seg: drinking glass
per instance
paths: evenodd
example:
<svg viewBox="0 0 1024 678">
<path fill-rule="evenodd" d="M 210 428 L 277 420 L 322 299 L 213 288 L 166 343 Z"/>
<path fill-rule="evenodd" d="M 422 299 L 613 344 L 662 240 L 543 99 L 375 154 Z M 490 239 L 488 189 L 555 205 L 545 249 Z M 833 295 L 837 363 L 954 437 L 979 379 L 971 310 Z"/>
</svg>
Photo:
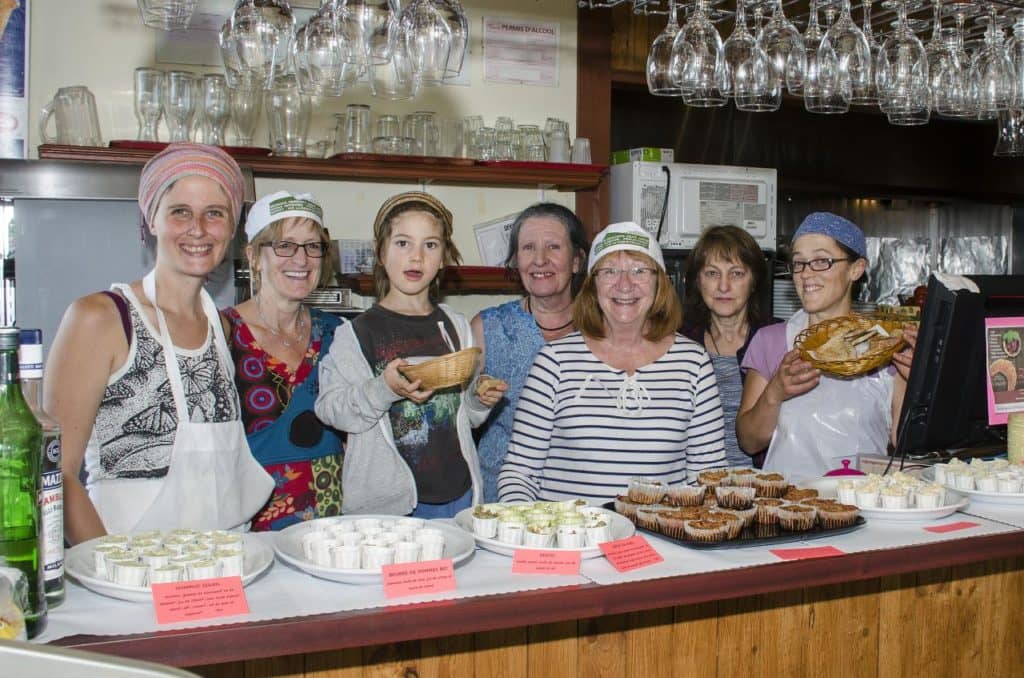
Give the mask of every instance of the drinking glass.
<svg viewBox="0 0 1024 678">
<path fill-rule="evenodd" d="M 230 115 L 229 94 L 225 76 L 220 74 L 207 74 L 203 76 L 202 85 L 203 98 L 202 102 L 203 114 L 203 143 L 211 145 L 224 145 L 225 141 L 224 130 Z"/>
<path fill-rule="evenodd" d="M 769 112 L 778 110 L 781 104 L 782 83 L 774 74 L 771 61 L 760 42 L 755 40 L 750 56 L 738 66 L 733 77 L 734 96 L 737 109 L 746 112 Z M 761 24 L 763 3 L 759 3 L 754 6 L 755 16 L 755 25 Z"/>
<path fill-rule="evenodd" d="M 849 107 L 849 99 L 843 95 L 840 74 L 839 59 L 831 43 L 826 40 L 818 22 L 818 0 L 811 0 L 808 26 L 804 36 L 805 71 L 802 89 L 805 109 L 810 112 L 825 114 L 836 114 L 848 112 Z"/>
<path fill-rule="evenodd" d="M 229 90 L 229 100 L 231 113 L 230 117 L 236 134 L 236 144 L 240 146 L 252 146 L 255 129 L 261 112 L 263 97 L 263 91 L 255 88 L 236 87 Z"/>
<path fill-rule="evenodd" d="M 1012 108 L 1019 110 L 1024 109 L 1024 12 L 1016 17 L 1013 29 L 1013 35 L 1007 46 L 1007 52 L 1013 69 L 1011 75 L 1013 82 L 1013 95 L 1010 103 Z"/>
<path fill-rule="evenodd" d="M 371 110 L 369 106 L 360 104 L 349 104 L 344 115 L 343 140 L 342 151 L 350 153 L 364 153 L 369 152 L 372 146 L 371 125 Z"/>
<path fill-rule="evenodd" d="M 290 157 L 304 157 L 306 153 L 306 142 L 312 110 L 311 98 L 300 91 L 296 77 L 290 74 L 275 77 L 273 86 L 265 92 L 265 106 L 268 123 L 270 144 L 274 155 Z"/>
<path fill-rule="evenodd" d="M 432 156 L 437 154 L 438 132 L 436 121 L 436 114 L 432 111 L 418 111 L 407 116 L 403 122 L 403 135 L 415 140 L 414 154 Z"/>
<path fill-rule="evenodd" d="M 571 158 L 571 163 L 584 164 L 591 164 L 591 147 L 589 138 L 583 137 L 577 137 L 572 145 Z"/>
<path fill-rule="evenodd" d="M 819 51 L 831 51 L 837 59 L 840 92 L 849 103 L 862 104 L 870 104 L 875 102 L 871 61 L 871 49 L 863 32 L 854 22 L 851 16 L 850 0 L 842 0 L 839 18 L 828 29 L 819 47 Z"/>
<path fill-rule="evenodd" d="M 157 129 L 162 113 L 163 72 L 157 69 L 141 67 L 134 70 L 134 104 L 135 114 L 139 124 L 137 139 L 141 141 L 158 141 L 158 134 Z"/>
<path fill-rule="evenodd" d="M 883 42 L 875 67 L 876 85 L 880 101 L 880 109 L 886 113 L 891 124 L 907 126 L 926 124 L 930 116 L 927 58 L 923 44 L 906 24 L 906 3 L 900 0 L 893 3 L 887 2 L 882 5 L 887 8 L 895 6 L 898 17 L 897 28 Z"/>
<path fill-rule="evenodd" d="M 438 123 L 440 141 L 439 139 L 438 155 L 449 157 L 462 157 L 464 154 L 464 138 L 463 121 L 460 119 L 444 119 Z"/>
<path fill-rule="evenodd" d="M 397 40 L 394 45 L 390 60 L 386 63 L 368 66 L 370 73 L 369 81 L 372 95 L 377 98 L 392 100 L 403 100 L 415 98 L 419 93 L 421 81 L 413 69 L 413 64 L 404 40 Z"/>
<path fill-rule="evenodd" d="M 463 118 L 463 129 L 464 139 L 463 143 L 464 157 L 472 158 L 477 157 L 477 131 L 484 126 L 482 116 L 478 115 L 471 115 Z"/>
<path fill-rule="evenodd" d="M 801 94 L 805 67 L 804 43 L 796 28 L 785 16 L 782 5 L 782 0 L 777 0 L 773 14 L 771 18 L 757 37 L 772 63 L 773 74 L 780 83 L 784 82 L 790 94 Z"/>
<path fill-rule="evenodd" d="M 550 134 L 548 140 L 548 161 L 555 162 L 566 163 L 570 161 L 570 150 L 568 137 L 564 130 L 560 129 L 555 129 Z"/>
<path fill-rule="evenodd" d="M 735 75 L 739 68 L 750 58 L 757 46 L 756 41 L 748 29 L 745 16 L 744 0 L 737 0 L 734 30 L 723 45 L 723 61 L 726 72 L 725 85 L 722 92 L 723 96 L 734 97 Z"/>
<path fill-rule="evenodd" d="M 339 18 L 339 28 L 345 37 L 348 48 L 345 57 L 350 63 L 365 66 L 387 63 L 391 58 L 394 46 L 399 38 L 398 25 L 399 0 L 336 0 L 340 11 Z"/>
<path fill-rule="evenodd" d="M 167 73 L 164 79 L 163 112 L 169 129 L 171 142 L 177 142 L 188 141 L 191 124 L 197 105 L 195 97 L 196 77 L 192 72 L 175 70 Z"/>
<path fill-rule="evenodd" d="M 1024 156 L 1024 110 L 1005 109 L 998 112 L 997 125 L 998 134 L 996 146 L 993 155 L 999 157 L 1019 157 Z"/>
<path fill-rule="evenodd" d="M 662 32 L 656 37 L 651 46 L 646 63 L 646 75 L 648 88 L 651 94 L 658 96 L 681 96 L 681 90 L 673 81 L 671 77 L 671 60 L 674 41 L 680 29 L 677 21 L 675 0 L 668 0 L 669 4 L 668 17 L 668 23 Z"/>
<path fill-rule="evenodd" d="M 359 67 L 347 62 L 349 47 L 340 28 L 340 12 L 336 0 L 324 0 L 320 8 L 296 34 L 292 44 L 292 54 L 300 87 L 304 93 L 313 96 L 340 97 L 347 86 L 353 83 L 359 74 Z"/>
<path fill-rule="evenodd" d="M 188 29 L 194 11 L 199 0 L 138 0 L 138 4 L 142 17 L 144 25 L 151 28 L 166 30 L 184 30 Z"/>
<path fill-rule="evenodd" d="M 401 124 L 398 116 L 391 114 L 381 114 L 377 119 L 375 129 L 375 137 L 397 137 L 401 136 Z"/>
<path fill-rule="evenodd" d="M 475 144 L 473 150 L 473 157 L 482 160 L 495 160 L 496 130 L 491 127 L 481 127 L 475 131 Z"/>
<path fill-rule="evenodd" d="M 973 111 L 978 119 L 995 119 L 999 111 L 1008 109 L 1014 94 L 1013 65 L 1003 44 L 1003 33 L 997 22 L 995 5 L 990 3 L 987 17 L 981 17 L 977 20 L 983 25 L 987 25 L 984 44 L 973 60 L 970 71 L 971 91 L 976 94 L 971 101 Z"/>
<path fill-rule="evenodd" d="M 724 63 L 723 44 L 716 28 L 707 15 L 706 6 L 707 0 L 697 0 L 696 10 L 676 37 L 673 48 L 674 54 L 678 48 L 687 54 L 680 82 L 683 99 L 686 104 L 697 107 L 714 107 L 723 106 L 727 99 L 726 95 L 728 74 Z M 688 45 L 692 50 L 692 56 L 683 46 Z"/>
<path fill-rule="evenodd" d="M 269 88 L 274 84 L 275 77 L 284 74 L 290 53 L 291 42 L 295 29 L 295 20 L 287 0 L 237 0 L 233 9 L 219 36 L 222 58 L 232 86 L 242 85 Z"/>
<path fill-rule="evenodd" d="M 403 35 L 413 66 L 413 70 L 421 79 L 424 84 L 437 85 L 443 81 L 448 71 L 448 62 L 452 52 L 453 40 L 452 28 L 448 22 L 434 6 L 433 0 L 413 0 L 401 12 L 400 21 Z"/>
</svg>

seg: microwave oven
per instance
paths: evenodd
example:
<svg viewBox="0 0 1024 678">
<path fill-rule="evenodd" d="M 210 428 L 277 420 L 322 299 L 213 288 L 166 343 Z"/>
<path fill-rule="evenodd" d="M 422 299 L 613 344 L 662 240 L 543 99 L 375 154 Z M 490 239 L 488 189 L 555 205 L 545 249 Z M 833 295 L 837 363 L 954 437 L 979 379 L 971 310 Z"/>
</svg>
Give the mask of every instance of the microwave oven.
<svg viewBox="0 0 1024 678">
<path fill-rule="evenodd" d="M 777 173 L 776 169 L 693 164 L 636 161 L 611 166 L 611 222 L 633 221 L 653 235 L 657 234 L 663 211 L 664 219 L 659 242 L 664 249 L 692 249 L 704 229 L 718 225 L 734 225 L 744 228 L 764 250 L 774 252 L 776 248 L 777 192 Z"/>
</svg>

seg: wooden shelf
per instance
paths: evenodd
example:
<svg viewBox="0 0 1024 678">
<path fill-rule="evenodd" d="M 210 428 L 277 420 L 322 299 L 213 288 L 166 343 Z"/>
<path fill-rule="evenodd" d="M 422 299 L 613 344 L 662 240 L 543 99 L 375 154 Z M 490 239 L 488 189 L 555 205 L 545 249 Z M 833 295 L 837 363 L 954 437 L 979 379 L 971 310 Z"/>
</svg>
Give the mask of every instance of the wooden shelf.
<svg viewBox="0 0 1024 678">
<path fill-rule="evenodd" d="M 445 268 L 441 289 L 446 294 L 516 294 L 523 291 L 519 279 L 505 268 L 499 267 L 462 266 Z M 364 296 L 374 296 L 373 279 L 371 275 L 339 275 L 340 286 L 348 287 L 358 294 Z"/>
<path fill-rule="evenodd" d="M 597 188 L 608 170 L 606 165 L 580 165 L 565 163 L 487 162 L 469 159 L 420 156 L 394 156 L 367 154 L 343 154 L 325 159 L 240 155 L 234 156 L 241 166 L 249 168 L 256 177 L 301 177 L 315 179 L 359 180 L 393 182 L 415 182 L 496 187 L 538 187 L 572 192 Z M 155 154 L 155 150 L 74 146 L 45 144 L 38 147 L 40 159 L 52 159 L 127 164 L 142 164 Z"/>
</svg>

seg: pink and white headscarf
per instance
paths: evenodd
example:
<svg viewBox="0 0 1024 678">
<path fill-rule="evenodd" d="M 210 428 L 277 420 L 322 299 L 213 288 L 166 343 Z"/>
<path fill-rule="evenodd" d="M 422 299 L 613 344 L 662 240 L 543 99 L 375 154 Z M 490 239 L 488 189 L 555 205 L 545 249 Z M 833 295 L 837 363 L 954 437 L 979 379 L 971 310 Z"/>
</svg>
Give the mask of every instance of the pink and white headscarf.
<svg viewBox="0 0 1024 678">
<path fill-rule="evenodd" d="M 203 176 L 216 182 L 224 191 L 231 203 L 233 221 L 237 222 L 240 215 L 245 191 L 243 175 L 236 161 L 219 147 L 193 143 L 172 143 L 149 160 L 143 168 L 139 183 L 138 202 L 147 223 L 152 223 L 160 199 L 176 180 L 186 176 Z"/>
</svg>

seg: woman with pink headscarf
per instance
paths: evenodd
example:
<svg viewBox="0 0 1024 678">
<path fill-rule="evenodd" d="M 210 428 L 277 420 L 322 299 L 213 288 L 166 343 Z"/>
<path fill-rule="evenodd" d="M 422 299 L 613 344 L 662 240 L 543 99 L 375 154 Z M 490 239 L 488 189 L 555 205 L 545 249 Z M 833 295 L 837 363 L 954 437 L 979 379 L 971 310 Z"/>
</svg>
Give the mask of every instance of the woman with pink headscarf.
<svg viewBox="0 0 1024 678">
<path fill-rule="evenodd" d="M 148 161 L 140 177 L 139 200 L 145 227 L 156 239 L 156 266 L 142 279 L 80 298 L 65 313 L 51 349 L 44 381 L 45 408 L 62 426 L 65 534 L 72 544 L 107 533 L 184 527 L 199 529 L 230 528 L 246 524 L 270 494 L 274 482 L 251 456 L 240 420 L 240 407 L 232 376 L 232 365 L 215 305 L 203 286 L 207 276 L 220 264 L 229 249 L 241 211 L 244 189 L 242 173 L 233 159 L 217 147 L 185 143 L 171 145 Z M 84 461 L 86 485 L 78 480 Z"/>
</svg>

